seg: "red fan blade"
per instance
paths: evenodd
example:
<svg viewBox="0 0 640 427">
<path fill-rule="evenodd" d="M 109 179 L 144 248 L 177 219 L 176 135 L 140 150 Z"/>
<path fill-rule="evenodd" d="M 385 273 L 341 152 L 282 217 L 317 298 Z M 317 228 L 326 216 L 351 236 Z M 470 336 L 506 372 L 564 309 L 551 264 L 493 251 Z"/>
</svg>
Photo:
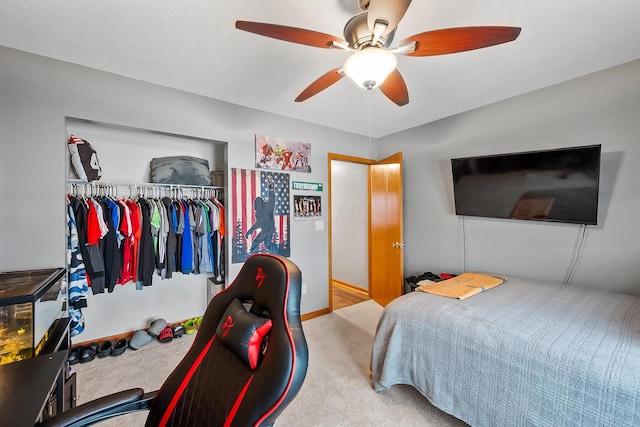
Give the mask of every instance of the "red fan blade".
<svg viewBox="0 0 640 427">
<path fill-rule="evenodd" d="M 383 36 L 394 30 L 405 14 L 412 0 L 371 0 L 367 9 L 368 27 L 373 34 L 376 20 L 385 21 L 388 23 L 387 27 L 381 36 Z"/>
<path fill-rule="evenodd" d="M 305 45 L 322 48 L 331 48 L 331 42 L 335 42 L 343 44 L 348 44 L 343 39 L 327 34 L 319 32 L 298 28 L 266 23 L 243 21 L 236 21 L 236 28 L 242 30 L 264 36 Z"/>
<path fill-rule="evenodd" d="M 409 101 L 407 86 L 399 70 L 396 68 L 384 81 L 379 87 L 383 94 L 396 104 L 400 106 L 406 105 Z"/>
<path fill-rule="evenodd" d="M 311 84 L 302 92 L 298 96 L 295 100 L 295 102 L 301 102 L 315 95 L 338 81 L 344 77 L 344 74 L 339 72 L 341 68 L 335 68 L 326 73 L 319 78 Z"/>
<path fill-rule="evenodd" d="M 425 32 L 414 35 L 406 39 L 402 44 L 407 43 L 416 42 L 416 50 L 411 53 L 405 53 L 409 56 L 430 56 L 454 53 L 472 50 L 500 44 L 515 40 L 520 34 L 521 28 L 517 27 L 485 26 L 480 26 L 476 27 L 467 27 L 451 28 Z"/>
</svg>

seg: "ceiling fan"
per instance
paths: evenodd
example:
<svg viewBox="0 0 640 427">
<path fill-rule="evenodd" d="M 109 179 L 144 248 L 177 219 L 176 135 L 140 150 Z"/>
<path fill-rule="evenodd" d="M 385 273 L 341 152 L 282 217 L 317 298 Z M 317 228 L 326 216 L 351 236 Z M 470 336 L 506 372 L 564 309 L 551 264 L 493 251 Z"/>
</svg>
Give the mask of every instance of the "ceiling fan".
<svg viewBox="0 0 640 427">
<path fill-rule="evenodd" d="M 321 48 L 337 49 L 352 52 L 342 67 L 334 68 L 317 79 L 299 94 L 295 101 L 302 102 L 327 88 L 347 75 L 359 85 L 370 90 L 378 86 L 384 95 L 399 106 L 406 105 L 409 101 L 407 86 L 397 66 L 396 54 L 411 56 L 430 56 L 462 52 L 497 45 L 515 40 L 522 29 L 518 27 L 493 26 L 458 27 L 424 32 L 409 37 L 394 48 L 389 48 L 395 34 L 397 26 L 409 7 L 411 0 L 355 0 L 363 11 L 350 19 L 344 27 L 344 39 L 320 32 L 299 28 L 267 23 L 237 20 L 235 25 L 237 29 L 285 41 Z"/>
</svg>

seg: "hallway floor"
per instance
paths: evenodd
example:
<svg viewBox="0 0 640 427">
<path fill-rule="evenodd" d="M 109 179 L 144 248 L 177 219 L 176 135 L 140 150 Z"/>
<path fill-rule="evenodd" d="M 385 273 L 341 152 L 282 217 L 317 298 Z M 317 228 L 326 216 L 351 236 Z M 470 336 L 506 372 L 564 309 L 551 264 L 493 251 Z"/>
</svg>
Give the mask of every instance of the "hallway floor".
<svg viewBox="0 0 640 427">
<path fill-rule="evenodd" d="M 333 282 L 332 287 L 332 302 L 333 306 L 332 309 L 335 310 L 353 305 L 370 299 L 366 292 L 355 290 L 348 287 L 340 284 L 336 282 Z"/>
</svg>

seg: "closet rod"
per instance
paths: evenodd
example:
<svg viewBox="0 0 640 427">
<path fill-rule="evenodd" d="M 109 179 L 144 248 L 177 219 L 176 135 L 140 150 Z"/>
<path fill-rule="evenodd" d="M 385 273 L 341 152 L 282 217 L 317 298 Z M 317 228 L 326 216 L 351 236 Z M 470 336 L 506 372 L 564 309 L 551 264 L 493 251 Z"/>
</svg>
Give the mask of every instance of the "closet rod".
<svg viewBox="0 0 640 427">
<path fill-rule="evenodd" d="M 77 184 L 93 186 L 122 186 L 134 188 L 151 187 L 158 187 L 170 189 L 191 189 L 212 190 L 210 189 L 219 190 L 223 190 L 225 187 L 212 186 L 177 184 L 151 183 L 135 183 L 119 182 L 97 181 L 86 181 L 79 179 L 67 179 L 67 184 L 74 185 L 72 184 Z"/>
</svg>

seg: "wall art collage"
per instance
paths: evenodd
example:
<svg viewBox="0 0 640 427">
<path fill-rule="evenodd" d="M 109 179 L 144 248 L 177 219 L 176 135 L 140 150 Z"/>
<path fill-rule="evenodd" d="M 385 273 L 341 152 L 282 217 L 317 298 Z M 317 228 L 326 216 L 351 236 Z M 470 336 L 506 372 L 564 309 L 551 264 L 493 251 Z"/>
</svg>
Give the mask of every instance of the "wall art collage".
<svg viewBox="0 0 640 427">
<path fill-rule="evenodd" d="M 291 191 L 323 192 L 323 184 L 301 181 L 291 181 L 289 172 L 311 172 L 311 144 L 255 134 L 255 169 L 232 168 L 230 181 L 231 223 L 230 237 L 232 241 L 231 263 L 242 263 L 250 256 L 257 253 L 269 253 L 289 257 L 291 245 L 290 222 L 292 215 L 294 220 L 320 220 L 322 216 L 321 195 L 293 194 L 293 201 L 290 200 Z"/>
</svg>

